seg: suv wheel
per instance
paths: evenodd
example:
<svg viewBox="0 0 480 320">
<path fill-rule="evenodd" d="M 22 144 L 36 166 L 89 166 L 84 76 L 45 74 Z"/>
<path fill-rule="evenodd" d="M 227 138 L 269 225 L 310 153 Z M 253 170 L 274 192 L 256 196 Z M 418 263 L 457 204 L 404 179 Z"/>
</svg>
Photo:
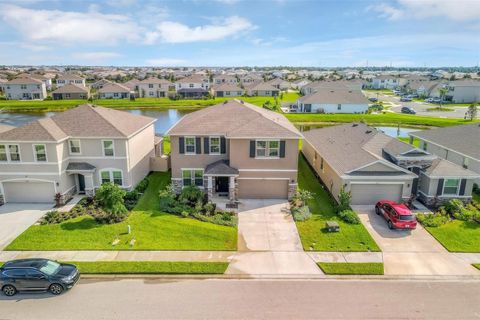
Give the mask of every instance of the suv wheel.
<svg viewBox="0 0 480 320">
<path fill-rule="evenodd" d="M 2 289 L 3 293 L 7 296 L 14 296 L 17 292 L 16 288 L 14 286 L 10 285 L 5 285 Z"/>
<path fill-rule="evenodd" d="M 375 208 L 375 212 L 377 215 L 381 215 L 379 214 L 381 213 L 379 208 L 377 205 Z"/>
<path fill-rule="evenodd" d="M 392 223 L 389 219 L 388 224 L 389 229 L 394 229 L 393 223 Z"/>
<path fill-rule="evenodd" d="M 63 286 L 59 284 L 52 284 L 49 288 L 49 290 L 52 294 L 57 295 L 61 294 L 64 290 Z"/>
</svg>

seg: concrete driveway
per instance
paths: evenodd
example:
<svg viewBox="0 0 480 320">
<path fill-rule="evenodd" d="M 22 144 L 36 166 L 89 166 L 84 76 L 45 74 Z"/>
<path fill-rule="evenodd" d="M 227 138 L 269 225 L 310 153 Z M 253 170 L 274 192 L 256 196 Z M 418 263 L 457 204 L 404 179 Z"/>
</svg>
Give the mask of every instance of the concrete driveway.
<svg viewBox="0 0 480 320">
<path fill-rule="evenodd" d="M 288 210 L 288 202 L 284 200 L 263 200 L 252 199 L 240 201 L 238 219 L 238 252 L 233 258 L 225 274 L 260 275 L 281 275 L 322 274 L 315 262 L 304 252 L 295 223 Z"/>
<path fill-rule="evenodd" d="M 18 204 L 8 203 L 0 207 L 0 250 L 2 250 L 12 241 L 44 215 L 48 210 L 52 208 L 52 204 Z"/>
<path fill-rule="evenodd" d="M 363 224 L 382 250 L 386 275 L 480 275 L 478 271 L 464 260 L 449 252 L 439 243 L 419 224 L 416 230 L 409 231 L 397 230 L 390 230 L 386 222 L 382 216 L 375 215 L 374 206 L 353 206 L 355 211 L 357 211 Z"/>
</svg>

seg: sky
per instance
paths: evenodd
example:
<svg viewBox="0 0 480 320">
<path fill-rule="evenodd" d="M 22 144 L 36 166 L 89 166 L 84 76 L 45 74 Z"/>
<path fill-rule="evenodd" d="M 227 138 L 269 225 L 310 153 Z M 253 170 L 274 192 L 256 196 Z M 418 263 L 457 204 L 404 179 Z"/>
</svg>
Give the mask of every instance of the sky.
<svg viewBox="0 0 480 320">
<path fill-rule="evenodd" d="M 69 0 L 0 0 L 0 65 L 92 65 L 173 67 L 178 66 L 245 66 L 354 67 L 377 66 L 410 67 L 473 66 L 480 63 L 480 0 L 238 0 L 178 0 L 164 1 L 142 0 L 103 0 L 91 1 Z"/>
</svg>

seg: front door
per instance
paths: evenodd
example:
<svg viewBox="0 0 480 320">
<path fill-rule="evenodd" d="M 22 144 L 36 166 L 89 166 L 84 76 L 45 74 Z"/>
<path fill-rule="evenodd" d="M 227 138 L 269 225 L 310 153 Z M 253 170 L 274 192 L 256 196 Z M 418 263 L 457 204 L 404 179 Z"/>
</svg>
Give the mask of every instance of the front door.
<svg viewBox="0 0 480 320">
<path fill-rule="evenodd" d="M 229 192 L 229 177 L 216 177 L 215 180 L 215 191 L 219 193 L 222 193 Z"/>
<path fill-rule="evenodd" d="M 79 193 L 85 193 L 85 179 L 84 175 L 80 174 L 78 174 L 79 189 Z"/>
<path fill-rule="evenodd" d="M 418 191 L 419 176 L 413 179 L 412 188 L 412 194 L 416 196 Z M 412 167 L 414 168 L 409 168 L 409 170 L 416 174 L 418 176 L 420 175 L 420 168 L 418 167 Z"/>
</svg>

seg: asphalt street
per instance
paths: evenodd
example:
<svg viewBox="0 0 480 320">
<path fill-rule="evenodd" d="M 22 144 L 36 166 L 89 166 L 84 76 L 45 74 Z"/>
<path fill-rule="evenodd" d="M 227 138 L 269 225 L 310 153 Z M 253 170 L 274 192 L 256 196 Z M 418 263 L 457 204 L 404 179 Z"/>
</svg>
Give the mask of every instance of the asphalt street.
<svg viewBox="0 0 480 320">
<path fill-rule="evenodd" d="M 60 296 L 53 296 L 49 294 L 23 294 L 10 298 L 0 295 L 0 319 L 260 319 L 480 319 L 480 282 L 476 281 L 364 280 L 175 280 L 136 279 L 118 280 L 90 280 L 84 279 L 72 290 Z"/>
</svg>

